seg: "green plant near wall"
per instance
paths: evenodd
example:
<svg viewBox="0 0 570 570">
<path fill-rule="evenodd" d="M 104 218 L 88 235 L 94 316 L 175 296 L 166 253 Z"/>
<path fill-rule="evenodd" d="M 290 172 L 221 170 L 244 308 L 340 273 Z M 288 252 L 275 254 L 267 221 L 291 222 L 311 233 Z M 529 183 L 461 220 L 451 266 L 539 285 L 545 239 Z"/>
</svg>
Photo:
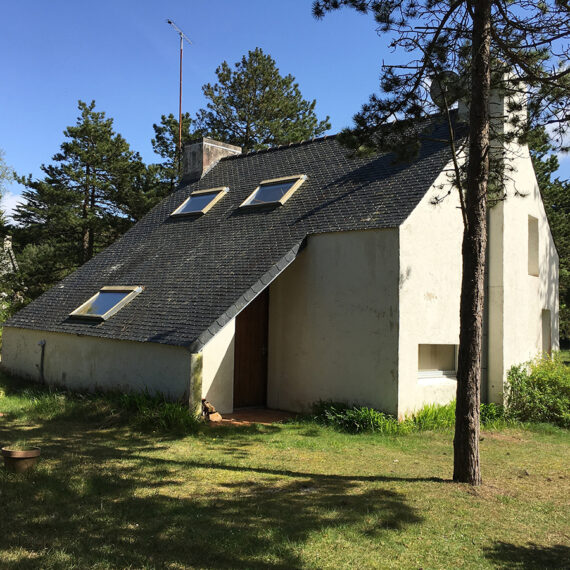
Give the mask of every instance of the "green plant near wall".
<svg viewBox="0 0 570 570">
<path fill-rule="evenodd" d="M 442 430 L 454 428 L 455 422 L 455 401 L 444 405 L 428 404 L 400 422 L 396 417 L 372 408 L 331 401 L 319 401 L 313 405 L 313 420 L 319 424 L 329 426 L 343 432 L 352 433 L 368 433 L 373 432 L 388 435 L 402 435 L 414 432 Z M 492 404 L 481 404 L 481 424 L 486 427 L 497 428 L 505 427 L 506 422 L 503 405 Z"/>
<path fill-rule="evenodd" d="M 555 353 L 552 357 L 545 355 L 534 360 L 511 368 L 508 373 L 507 380 L 507 396 L 506 400 L 508 417 L 522 422 L 546 422 L 570 429 L 570 367 L 565 364 L 560 353 Z"/>
</svg>

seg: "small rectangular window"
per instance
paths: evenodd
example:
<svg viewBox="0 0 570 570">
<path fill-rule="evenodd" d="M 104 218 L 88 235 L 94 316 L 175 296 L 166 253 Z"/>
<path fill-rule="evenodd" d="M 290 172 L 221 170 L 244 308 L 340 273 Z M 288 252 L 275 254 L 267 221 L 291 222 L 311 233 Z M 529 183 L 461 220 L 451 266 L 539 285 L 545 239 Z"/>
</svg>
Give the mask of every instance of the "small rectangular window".
<svg viewBox="0 0 570 570">
<path fill-rule="evenodd" d="M 239 207 L 264 205 L 269 204 L 284 204 L 308 177 L 305 175 L 296 175 L 294 176 L 284 177 L 262 181 L 259 185 Z"/>
<path fill-rule="evenodd" d="M 431 376 L 435 375 L 440 376 L 455 376 L 456 372 L 456 345 L 450 344 L 420 344 L 418 347 L 418 373 L 422 376 Z"/>
<path fill-rule="evenodd" d="M 106 320 L 116 313 L 141 292 L 143 288 L 139 286 L 105 286 L 98 292 L 70 314 L 71 317 L 93 319 Z"/>
<path fill-rule="evenodd" d="M 219 187 L 217 188 L 195 191 L 174 211 L 172 212 L 171 216 L 192 215 L 199 215 L 204 214 L 208 211 L 229 191 L 229 187 Z"/>
<path fill-rule="evenodd" d="M 539 276 L 539 242 L 538 219 L 528 215 L 528 275 Z"/>
</svg>

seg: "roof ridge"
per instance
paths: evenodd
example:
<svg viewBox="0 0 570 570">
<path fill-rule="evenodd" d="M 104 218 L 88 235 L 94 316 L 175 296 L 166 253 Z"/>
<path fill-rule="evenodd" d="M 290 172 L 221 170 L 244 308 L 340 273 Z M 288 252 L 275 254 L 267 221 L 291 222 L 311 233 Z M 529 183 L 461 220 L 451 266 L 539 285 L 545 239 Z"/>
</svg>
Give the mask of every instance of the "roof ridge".
<svg viewBox="0 0 570 570">
<path fill-rule="evenodd" d="M 258 154 L 262 154 L 272 152 L 286 148 L 291 148 L 313 143 L 316 142 L 321 142 L 328 139 L 335 139 L 339 133 L 329 135 L 325 135 L 320 137 L 315 137 L 301 141 L 278 145 L 264 149 L 256 150 L 252 150 L 244 153 L 226 156 L 221 158 L 219 162 L 238 159 Z M 427 123 L 437 119 L 442 113 L 437 111 L 429 114 L 422 120 Z M 452 108 L 451 112 L 453 116 L 457 115 L 457 110 Z M 383 127 L 390 126 L 391 123 L 389 123 Z"/>
<path fill-rule="evenodd" d="M 338 134 L 331 134 L 304 140 L 296 142 L 292 142 L 263 149 L 255 150 L 251 150 L 245 153 L 226 156 L 221 158 L 219 162 L 229 160 L 238 159 L 253 155 L 272 152 L 286 148 L 291 148 L 309 144 L 317 142 L 321 142 L 328 139 L 335 139 Z"/>
</svg>

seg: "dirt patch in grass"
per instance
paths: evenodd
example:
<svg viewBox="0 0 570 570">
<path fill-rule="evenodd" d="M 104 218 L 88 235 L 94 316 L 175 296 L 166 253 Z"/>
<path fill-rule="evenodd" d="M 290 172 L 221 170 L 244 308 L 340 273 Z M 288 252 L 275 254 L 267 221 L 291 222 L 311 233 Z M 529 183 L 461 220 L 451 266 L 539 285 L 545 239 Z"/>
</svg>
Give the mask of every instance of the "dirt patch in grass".
<svg viewBox="0 0 570 570">
<path fill-rule="evenodd" d="M 499 497 L 508 496 L 513 496 L 508 488 L 503 485 L 499 485 L 488 483 L 483 483 L 482 485 L 477 487 L 465 486 L 464 491 L 469 495 L 486 500 L 495 500 Z"/>
<path fill-rule="evenodd" d="M 524 437 L 519 433 L 511 433 L 491 431 L 481 431 L 481 440 L 487 439 L 507 442 L 520 443 L 525 441 Z"/>
</svg>

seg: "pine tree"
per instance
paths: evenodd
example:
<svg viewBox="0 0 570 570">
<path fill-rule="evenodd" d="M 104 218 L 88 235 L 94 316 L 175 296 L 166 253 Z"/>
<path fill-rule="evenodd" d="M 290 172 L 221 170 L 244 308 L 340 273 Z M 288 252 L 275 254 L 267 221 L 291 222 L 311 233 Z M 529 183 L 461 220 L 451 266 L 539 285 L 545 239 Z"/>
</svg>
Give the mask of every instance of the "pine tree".
<svg viewBox="0 0 570 570">
<path fill-rule="evenodd" d="M 314 112 L 316 101 L 304 100 L 293 75 L 281 76 L 274 60 L 271 56 L 264 54 L 261 48 L 255 48 L 235 64 L 233 69 L 224 61 L 216 70 L 218 82 L 213 85 L 208 83 L 202 87 L 203 93 L 209 101 L 206 109 L 200 109 L 197 114 L 196 123 L 198 129 L 208 136 L 232 144 L 241 146 L 244 152 L 311 138 L 320 135 L 330 128 L 329 118 L 320 121 Z"/>
<path fill-rule="evenodd" d="M 155 165 L 157 180 L 161 187 L 160 191 L 163 197 L 173 190 L 174 190 L 180 181 L 182 174 L 182 160 L 178 149 L 179 133 L 179 120 L 172 114 L 161 116 L 160 124 L 153 124 L 155 136 L 151 141 L 154 152 L 162 158 L 163 162 Z M 189 113 L 182 114 L 182 147 L 187 144 L 199 136 L 199 133 L 190 131 L 193 123 Z"/>
<path fill-rule="evenodd" d="M 403 50 L 405 59 L 401 64 L 386 65 L 382 70 L 380 85 L 385 96 L 372 95 L 369 101 L 355 117 L 355 128 L 344 134 L 344 142 L 354 149 L 388 147 L 393 139 L 417 149 L 410 134 L 417 135 L 409 124 L 417 124 L 434 108 L 429 101 L 429 86 L 434 80 L 439 86 L 445 108 L 451 103 L 446 97 L 451 91 L 444 80 L 452 70 L 464 77 L 456 86 L 463 90 L 469 105 L 468 157 L 464 187 L 460 191 L 465 194 L 464 211 L 463 266 L 460 311 L 460 342 L 458 359 L 456 419 L 454 445 L 454 480 L 477 485 L 481 483 L 479 456 L 479 434 L 482 328 L 486 242 L 487 238 L 486 219 L 491 156 L 494 144 L 489 111 L 489 102 L 492 85 L 510 93 L 520 91 L 522 85 L 529 88 L 529 121 L 514 123 L 511 138 L 522 138 L 529 125 L 550 123 L 559 141 L 568 127 L 570 95 L 570 68 L 566 65 L 570 58 L 570 9 L 566 0 L 459 0 L 314 0 L 313 13 L 317 18 L 346 5 L 362 13 L 372 13 L 378 25 L 378 35 L 388 34 L 393 51 Z M 379 130 L 377 126 L 392 122 L 390 129 Z"/>
<path fill-rule="evenodd" d="M 61 145 L 59 152 L 53 156 L 54 163 L 40 166 L 45 178 L 20 177 L 19 181 L 27 188 L 22 194 L 26 201 L 17 207 L 13 217 L 22 227 L 16 234 L 22 253 L 22 267 L 28 268 L 27 283 L 35 288 L 40 284 L 38 293 L 56 282 L 64 275 L 89 259 L 98 251 L 109 245 L 146 211 L 148 206 L 145 194 L 148 175 L 138 153 L 131 151 L 127 142 L 113 130 L 113 120 L 106 117 L 104 112 L 95 111 L 95 101 L 88 104 L 78 101 L 80 114 L 75 125 L 67 128 L 64 132 L 66 139 Z"/>
</svg>

